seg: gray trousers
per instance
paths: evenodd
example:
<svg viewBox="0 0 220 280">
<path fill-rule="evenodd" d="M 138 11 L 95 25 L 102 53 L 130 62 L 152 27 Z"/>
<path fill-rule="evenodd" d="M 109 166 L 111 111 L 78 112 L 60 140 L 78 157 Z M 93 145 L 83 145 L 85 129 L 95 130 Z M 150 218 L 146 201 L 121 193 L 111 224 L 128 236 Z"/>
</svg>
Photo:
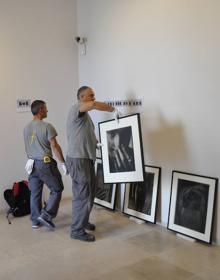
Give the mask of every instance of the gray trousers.
<svg viewBox="0 0 220 280">
<path fill-rule="evenodd" d="M 30 203 L 31 209 L 31 217 L 32 223 L 37 223 L 37 219 L 40 215 L 44 218 L 50 221 L 56 216 L 58 211 L 59 205 L 61 199 L 63 188 L 62 178 L 60 173 L 57 167 L 57 163 L 52 158 L 50 163 L 44 163 L 43 160 L 34 160 L 34 167 L 32 172 L 29 177 L 29 184 L 31 192 L 31 199 Z M 49 198 L 44 209 L 42 209 L 42 193 L 44 184 L 46 184 L 50 191 Z"/>
<path fill-rule="evenodd" d="M 73 158 L 67 157 L 66 161 L 66 165 L 69 173 L 72 179 L 72 190 L 73 194 L 72 207 L 72 216 L 71 235 L 77 236 L 85 233 L 85 227 L 89 221 L 89 217 L 93 206 L 95 193 L 95 178 L 94 161 L 89 159 L 77 158 Z"/>
</svg>

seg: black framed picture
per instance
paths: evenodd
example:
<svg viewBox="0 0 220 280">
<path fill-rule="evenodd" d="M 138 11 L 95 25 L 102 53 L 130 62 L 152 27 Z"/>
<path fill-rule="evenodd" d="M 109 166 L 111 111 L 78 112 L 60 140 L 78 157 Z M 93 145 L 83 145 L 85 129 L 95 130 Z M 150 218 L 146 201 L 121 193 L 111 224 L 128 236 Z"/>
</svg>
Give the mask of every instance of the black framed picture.
<svg viewBox="0 0 220 280">
<path fill-rule="evenodd" d="M 116 184 L 104 184 L 103 175 L 102 159 L 98 158 L 97 157 L 95 166 L 96 182 L 96 188 L 95 197 L 94 201 L 95 203 L 110 209 L 114 210 L 115 208 L 116 188 Z"/>
<path fill-rule="evenodd" d="M 125 184 L 124 201 L 123 211 L 124 213 L 141 219 L 149 222 L 156 223 L 156 216 L 157 198 L 160 181 L 161 172 L 161 168 L 153 166 L 145 165 L 144 182 L 134 182 Z"/>
<path fill-rule="evenodd" d="M 169 211 L 169 215 L 167 228 L 174 231 L 207 243 L 211 243 L 211 238 L 213 219 L 214 205 L 218 180 L 217 178 L 208 177 L 187 173 L 177 171 L 173 171 L 172 174 L 171 193 Z"/>
<path fill-rule="evenodd" d="M 99 127 L 100 141 L 102 144 L 101 151 L 103 164 L 104 183 L 115 183 L 138 182 L 144 181 L 144 166 L 143 151 L 141 133 L 140 118 L 140 114 L 134 114 L 120 118 L 117 122 L 116 120 L 111 120 L 98 123 Z"/>
</svg>

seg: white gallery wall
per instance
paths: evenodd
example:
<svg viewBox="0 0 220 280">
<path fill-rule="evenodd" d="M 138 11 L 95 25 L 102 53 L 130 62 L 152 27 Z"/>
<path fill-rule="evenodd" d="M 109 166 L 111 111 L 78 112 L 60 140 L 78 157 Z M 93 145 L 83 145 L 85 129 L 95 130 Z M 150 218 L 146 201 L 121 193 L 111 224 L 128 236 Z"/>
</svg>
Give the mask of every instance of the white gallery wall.
<svg viewBox="0 0 220 280">
<path fill-rule="evenodd" d="M 6 204 L 3 198 L 3 192 L 5 188 L 10 188 L 15 181 L 26 179 L 27 175 L 24 169 L 26 158 L 23 141 L 23 129 L 27 122 L 33 118 L 30 112 L 22 113 L 18 113 L 16 109 L 16 101 L 18 98 L 37 99 L 42 99 L 46 101 L 48 106 L 48 117 L 45 121 L 51 122 L 56 127 L 58 134 L 57 138 L 62 147 L 65 155 L 66 145 L 65 125 L 67 113 L 73 100 L 74 93 L 78 87 L 78 64 L 77 47 L 74 43 L 73 37 L 76 32 L 76 0 L 0 0 L 0 110 L 1 114 L 0 123 L 1 130 L 0 161 L 0 185 L 1 189 L 0 202 L 0 209 L 6 209 Z M 71 196 L 71 183 L 69 178 L 64 178 L 65 189 L 64 196 Z"/>
<path fill-rule="evenodd" d="M 140 108 L 145 164 L 160 166 L 162 170 L 161 191 L 159 201 L 158 223 L 167 224 L 172 170 L 176 170 L 218 178 L 220 171 L 220 127 L 218 123 L 220 118 L 219 108 L 220 100 L 220 53 L 220 37 L 219 33 L 220 19 L 219 15 L 220 5 L 219 0 L 194 0 L 188 1 L 173 0 L 77 0 L 78 35 L 87 38 L 87 51 L 85 56 L 79 48 L 79 77 L 80 85 L 87 84 L 94 88 L 97 100 L 142 98 L 144 105 Z M 218 192 L 213 240 L 220 242 L 220 195 Z M 92 116 L 96 122 L 112 117 L 108 114 L 96 113 Z M 129 109 L 123 111 L 129 114 Z"/>
</svg>

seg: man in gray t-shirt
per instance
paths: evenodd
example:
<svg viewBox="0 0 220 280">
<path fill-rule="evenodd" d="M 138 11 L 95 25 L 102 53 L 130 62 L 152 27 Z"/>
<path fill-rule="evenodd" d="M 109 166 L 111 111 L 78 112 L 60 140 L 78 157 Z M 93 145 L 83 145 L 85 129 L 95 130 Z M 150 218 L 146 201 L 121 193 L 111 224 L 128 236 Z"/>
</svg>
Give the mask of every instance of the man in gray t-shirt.
<svg viewBox="0 0 220 280">
<path fill-rule="evenodd" d="M 41 100 L 35 100 L 31 105 L 31 109 L 33 116 L 33 120 L 27 124 L 24 130 L 24 138 L 25 148 L 28 159 L 26 166 L 29 165 L 28 170 L 29 174 L 29 185 L 31 192 L 31 212 L 32 228 L 38 228 L 41 224 L 46 226 L 52 230 L 55 226 L 51 220 L 57 215 L 63 189 L 63 185 L 61 175 L 57 167 L 57 164 L 52 155 L 52 150 L 61 163 L 61 165 L 65 173 L 66 170 L 65 163 L 61 148 L 56 139 L 57 133 L 54 127 L 50 124 L 42 120 L 47 117 L 47 108 L 45 102 Z M 44 184 L 46 184 L 50 191 L 49 198 L 44 209 L 42 209 L 42 193 Z"/>
<path fill-rule="evenodd" d="M 45 155 L 47 155 L 52 158 L 52 151 L 51 147 L 50 140 L 51 139 L 57 136 L 57 133 L 55 129 L 52 125 L 41 120 L 32 120 L 25 128 L 24 130 L 25 148 L 28 158 L 41 160 L 43 159 Z"/>
<path fill-rule="evenodd" d="M 70 109 L 67 120 L 67 132 L 68 146 L 66 163 L 67 169 L 72 179 L 72 189 L 73 193 L 72 212 L 71 238 L 77 239 L 90 242 L 95 240 L 95 236 L 86 232 L 85 230 L 95 230 L 95 225 L 89 223 L 89 216 L 92 209 L 95 193 L 95 177 L 94 164 L 96 157 L 96 149 L 97 141 L 94 130 L 94 125 L 88 113 L 91 110 L 97 110 L 110 112 L 114 112 L 115 116 L 119 113 L 115 108 L 104 103 L 95 101 L 95 96 L 93 90 L 87 86 L 83 86 L 78 91 L 77 96 L 78 102 Z"/>
</svg>

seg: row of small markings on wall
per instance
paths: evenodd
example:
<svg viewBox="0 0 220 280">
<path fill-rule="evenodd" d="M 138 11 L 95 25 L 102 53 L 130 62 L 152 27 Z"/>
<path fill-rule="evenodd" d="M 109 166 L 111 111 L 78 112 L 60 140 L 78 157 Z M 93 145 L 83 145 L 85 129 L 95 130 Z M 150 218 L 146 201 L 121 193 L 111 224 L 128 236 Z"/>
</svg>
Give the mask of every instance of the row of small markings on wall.
<svg viewBox="0 0 220 280">
<path fill-rule="evenodd" d="M 142 106 L 142 100 L 140 99 L 137 99 L 133 100 L 124 100 L 110 101 L 106 101 L 104 102 L 111 106 Z"/>
</svg>

